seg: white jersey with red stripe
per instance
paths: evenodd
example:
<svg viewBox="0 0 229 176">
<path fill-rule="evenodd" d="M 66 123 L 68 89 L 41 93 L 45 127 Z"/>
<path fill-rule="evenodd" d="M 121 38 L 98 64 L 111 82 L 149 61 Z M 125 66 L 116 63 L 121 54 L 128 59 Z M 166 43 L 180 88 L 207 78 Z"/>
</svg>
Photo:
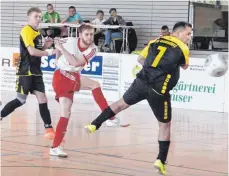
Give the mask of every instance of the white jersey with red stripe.
<svg viewBox="0 0 229 176">
<path fill-rule="evenodd" d="M 80 49 L 79 42 L 80 39 L 79 38 L 75 38 L 71 37 L 72 38 L 68 38 L 67 42 L 63 44 L 63 46 L 69 53 L 73 55 L 77 58 L 84 58 L 86 63 L 90 62 L 90 61 L 96 54 L 98 50 L 96 45 L 94 43 L 89 46 L 88 48 L 83 51 Z M 73 72 L 78 72 L 82 70 L 85 65 L 80 66 L 76 67 L 69 64 L 68 60 L 63 56 L 65 55 L 61 55 L 56 63 L 57 67 L 62 70 Z"/>
</svg>

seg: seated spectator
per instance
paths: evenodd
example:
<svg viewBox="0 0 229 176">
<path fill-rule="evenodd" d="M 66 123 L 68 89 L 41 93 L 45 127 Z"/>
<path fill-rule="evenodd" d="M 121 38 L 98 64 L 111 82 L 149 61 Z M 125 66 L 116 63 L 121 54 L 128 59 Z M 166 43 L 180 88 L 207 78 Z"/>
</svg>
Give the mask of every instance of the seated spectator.
<svg viewBox="0 0 229 176">
<path fill-rule="evenodd" d="M 117 15 L 117 10 L 115 8 L 111 8 L 109 12 L 111 16 L 110 17 L 110 18 L 103 23 L 106 25 L 126 25 L 126 23 L 121 16 Z M 106 30 L 105 39 L 105 43 L 104 50 L 105 50 L 109 51 L 110 45 L 112 38 L 122 38 L 122 34 L 120 30 L 118 29 L 108 29 L 110 30 Z"/>
<path fill-rule="evenodd" d="M 170 34 L 168 26 L 165 25 L 161 27 L 161 28 L 160 36 L 158 37 L 166 36 L 170 36 Z M 157 38 L 153 38 L 149 41 L 148 42 L 147 44 L 144 44 L 146 47 L 151 40 L 155 40 Z"/>
<path fill-rule="evenodd" d="M 79 13 L 76 12 L 76 8 L 74 6 L 70 6 L 69 8 L 68 15 L 66 18 L 61 21 L 61 23 L 67 23 L 65 22 L 69 23 L 78 24 L 82 23 L 83 20 L 82 19 Z"/>
<path fill-rule="evenodd" d="M 162 25 L 161 32 L 160 36 L 169 36 L 170 34 L 168 26 L 164 25 L 163 27 Z"/>
<path fill-rule="evenodd" d="M 103 25 L 103 24 L 106 20 L 104 18 L 104 12 L 102 10 L 98 10 L 96 14 L 96 17 L 91 23 L 95 25 Z"/>
<path fill-rule="evenodd" d="M 54 8 L 52 4 L 48 4 L 47 7 L 47 12 L 43 14 L 42 18 L 42 22 L 47 23 L 59 23 L 60 21 L 60 16 L 58 12 L 54 11 Z M 45 36 L 49 36 L 49 37 L 53 38 L 57 36 L 60 36 L 61 34 L 61 29 L 59 28 L 50 28 L 52 29 L 48 28 L 50 29 L 43 29 L 42 34 L 43 32 Z"/>
<path fill-rule="evenodd" d="M 79 24 L 83 22 L 83 20 L 79 13 L 76 12 L 76 8 L 74 6 L 70 6 L 68 12 L 68 16 L 61 21 L 61 23 L 66 23 Z M 63 36 L 64 34 L 65 36 L 68 35 L 67 28 L 64 28 L 63 32 Z M 78 35 L 76 33 L 76 29 L 74 28 L 72 32 L 73 32 L 72 35 L 74 36 Z"/>
<path fill-rule="evenodd" d="M 96 14 L 96 17 L 91 23 L 95 25 L 103 25 L 103 22 L 105 22 L 104 16 L 104 12 L 102 10 L 98 10 Z M 98 47 L 98 42 L 100 38 L 104 36 L 104 32 L 103 34 L 104 29 L 98 29 L 97 27 L 94 37 L 94 42 Z"/>
</svg>

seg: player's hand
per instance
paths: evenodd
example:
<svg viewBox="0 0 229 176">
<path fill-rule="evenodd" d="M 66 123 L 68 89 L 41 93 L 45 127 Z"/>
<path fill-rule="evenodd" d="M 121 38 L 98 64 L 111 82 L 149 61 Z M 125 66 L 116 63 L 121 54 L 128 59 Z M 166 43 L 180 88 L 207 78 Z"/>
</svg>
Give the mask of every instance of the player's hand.
<svg viewBox="0 0 229 176">
<path fill-rule="evenodd" d="M 60 52 L 59 50 L 55 49 L 52 50 L 52 55 L 55 55 Z"/>
<path fill-rule="evenodd" d="M 56 39 L 54 40 L 55 48 L 61 51 L 63 50 L 63 46 L 62 45 L 58 39 Z"/>
</svg>

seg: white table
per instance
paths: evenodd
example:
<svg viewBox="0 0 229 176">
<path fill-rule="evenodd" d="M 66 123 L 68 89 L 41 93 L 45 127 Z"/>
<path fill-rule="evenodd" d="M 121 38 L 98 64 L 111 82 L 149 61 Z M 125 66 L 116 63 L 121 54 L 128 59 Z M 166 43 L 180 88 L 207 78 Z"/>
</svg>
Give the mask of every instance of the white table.
<svg viewBox="0 0 229 176">
<path fill-rule="evenodd" d="M 123 36 L 122 34 L 123 40 L 122 49 L 121 53 L 125 53 L 127 54 L 129 53 L 128 36 L 128 30 L 132 28 L 140 28 L 136 26 L 131 26 L 113 25 L 94 25 L 90 24 L 95 28 L 106 29 L 120 29 L 120 32 L 122 28 L 122 30 Z M 76 29 L 76 33 L 77 35 L 78 28 L 80 25 L 80 24 L 62 23 L 40 23 L 39 28 L 43 28 L 58 27 L 68 27 L 68 36 L 72 35 L 72 31 L 74 27 Z M 20 22 L 16 21 L 15 24 L 20 24 L 18 25 L 24 26 L 28 23 L 26 22 Z"/>
</svg>

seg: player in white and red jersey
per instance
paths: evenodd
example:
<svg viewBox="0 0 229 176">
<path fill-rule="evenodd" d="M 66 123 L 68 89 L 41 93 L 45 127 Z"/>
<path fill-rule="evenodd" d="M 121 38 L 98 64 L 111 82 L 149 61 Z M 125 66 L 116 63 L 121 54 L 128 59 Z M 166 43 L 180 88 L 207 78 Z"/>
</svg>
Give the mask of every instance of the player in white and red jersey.
<svg viewBox="0 0 229 176">
<path fill-rule="evenodd" d="M 53 143 L 52 147 L 50 149 L 50 155 L 62 157 L 67 157 L 67 155 L 60 146 L 65 134 L 71 113 L 71 108 L 73 101 L 74 92 L 81 90 L 92 90 L 92 94 L 96 102 L 99 106 L 102 111 L 108 107 L 107 101 L 104 97 L 99 83 L 98 82 L 87 77 L 83 76 L 79 73 L 88 62 L 96 55 L 97 49 L 96 45 L 93 43 L 94 35 L 94 29 L 91 25 L 87 24 L 82 24 L 79 28 L 79 38 L 69 38 L 66 43 L 62 45 L 59 40 L 55 40 L 55 48 L 60 51 L 56 56 L 56 64 L 59 69 L 54 72 L 53 81 L 53 88 L 56 94 L 56 99 L 60 105 L 60 119 L 57 125 L 56 130 L 56 134 Z"/>
</svg>

